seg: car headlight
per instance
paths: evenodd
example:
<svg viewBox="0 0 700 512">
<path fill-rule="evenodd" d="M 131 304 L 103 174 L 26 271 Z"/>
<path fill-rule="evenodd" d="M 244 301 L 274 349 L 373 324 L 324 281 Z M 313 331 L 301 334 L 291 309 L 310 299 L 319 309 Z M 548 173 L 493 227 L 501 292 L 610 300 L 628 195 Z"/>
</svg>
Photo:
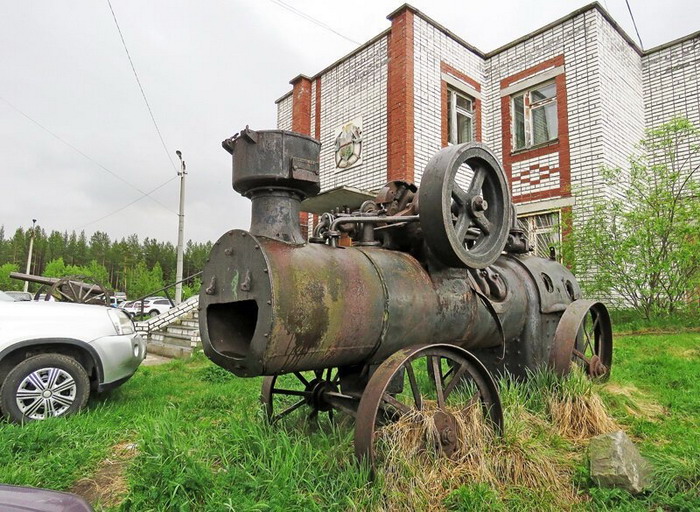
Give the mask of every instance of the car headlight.
<svg viewBox="0 0 700 512">
<path fill-rule="evenodd" d="M 112 322 L 116 332 L 121 335 L 132 334 L 135 332 L 134 326 L 132 320 L 123 312 L 119 310 L 112 308 L 107 311 L 108 314 Z"/>
</svg>

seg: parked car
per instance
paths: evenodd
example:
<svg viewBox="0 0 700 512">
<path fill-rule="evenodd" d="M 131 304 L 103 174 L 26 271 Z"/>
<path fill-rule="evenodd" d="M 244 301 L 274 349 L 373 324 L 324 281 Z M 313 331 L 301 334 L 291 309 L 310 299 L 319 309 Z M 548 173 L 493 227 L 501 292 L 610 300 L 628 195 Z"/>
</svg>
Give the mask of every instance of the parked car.
<svg viewBox="0 0 700 512">
<path fill-rule="evenodd" d="M 74 494 L 46 489 L 0 484 L 0 509 L 4 512 L 92 512 L 93 508 L 81 497 Z"/>
<path fill-rule="evenodd" d="M 120 386 L 133 375 L 146 355 L 146 344 L 136 332 L 132 320 L 120 310 L 101 306 L 54 302 L 16 302 L 6 294 L 0 291 L 0 412 L 12 421 L 19 423 L 44 419 L 54 416 L 64 416 L 77 412 L 86 405 L 91 390 L 100 392 Z"/>
<path fill-rule="evenodd" d="M 33 296 L 34 295 L 29 292 L 17 291 L 6 291 L 5 293 L 10 296 L 16 301 L 29 301 L 33 300 Z"/>
<path fill-rule="evenodd" d="M 143 311 L 141 307 L 141 301 L 134 301 L 125 303 L 121 309 L 132 317 L 141 315 L 154 316 L 163 313 L 173 307 L 169 299 L 162 297 L 149 297 L 143 300 Z"/>
</svg>

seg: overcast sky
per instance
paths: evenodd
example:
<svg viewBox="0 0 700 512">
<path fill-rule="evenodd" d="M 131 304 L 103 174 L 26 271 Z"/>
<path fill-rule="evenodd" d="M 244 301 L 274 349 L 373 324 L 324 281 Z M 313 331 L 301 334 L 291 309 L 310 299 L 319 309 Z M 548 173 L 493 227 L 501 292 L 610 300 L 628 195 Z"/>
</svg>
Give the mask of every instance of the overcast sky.
<svg viewBox="0 0 700 512">
<path fill-rule="evenodd" d="M 359 44 L 390 26 L 385 16 L 402 4 L 397 0 L 347 1 L 283 0 L 287 4 L 329 26 L 346 38 L 307 20 L 271 0 L 186 1 L 112 0 L 114 11 L 167 148 L 166 152 L 154 127 L 123 48 L 107 0 L 0 0 L 0 223 L 10 237 L 18 226 L 30 227 L 32 217 L 46 230 L 106 231 L 113 239 L 132 234 L 176 242 L 177 235 L 178 179 L 174 179 L 147 198 L 142 195 L 176 176 L 177 148 L 188 164 L 185 237 L 197 241 L 216 240 L 226 229 L 249 227 L 249 202 L 231 190 L 230 158 L 219 143 L 248 124 L 255 129 L 276 128 L 276 99 L 290 90 L 289 80 L 301 73 L 312 75 L 355 48 Z M 586 1 L 548 0 L 472 2 L 415 0 L 410 3 L 481 50 L 488 51 L 540 27 L 584 5 Z M 630 1 L 646 49 L 700 30 L 698 0 Z M 601 2 L 629 35 L 636 38 L 624 0 L 605 0 Z"/>
</svg>

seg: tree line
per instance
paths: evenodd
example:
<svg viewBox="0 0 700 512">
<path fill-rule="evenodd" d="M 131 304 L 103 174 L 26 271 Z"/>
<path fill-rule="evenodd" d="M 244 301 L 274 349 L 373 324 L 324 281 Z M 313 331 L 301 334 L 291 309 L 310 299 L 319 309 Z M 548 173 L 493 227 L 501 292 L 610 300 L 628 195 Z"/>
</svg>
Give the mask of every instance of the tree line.
<svg viewBox="0 0 700 512">
<path fill-rule="evenodd" d="M 176 248 L 172 243 L 159 241 L 154 238 L 147 237 L 140 241 L 138 236 L 134 234 L 120 240 L 112 240 L 106 232 L 98 231 L 88 237 L 83 230 L 79 233 L 53 230 L 49 234 L 38 224 L 35 230 L 30 273 L 50 277 L 61 277 L 69 275 L 83 275 L 95 278 L 114 291 L 125 291 L 129 298 L 137 298 L 175 282 L 176 258 Z M 0 290 L 21 290 L 24 282 L 8 277 L 11 271 L 25 272 L 32 230 L 18 227 L 12 236 L 7 235 L 4 226 L 0 226 Z M 202 270 L 212 246 L 211 242 L 199 243 L 189 240 L 184 250 L 183 277 L 192 275 Z M 196 280 L 187 284 L 183 292 L 185 297 L 197 292 L 201 283 Z M 30 285 L 30 290 L 37 290 L 39 285 Z"/>
</svg>

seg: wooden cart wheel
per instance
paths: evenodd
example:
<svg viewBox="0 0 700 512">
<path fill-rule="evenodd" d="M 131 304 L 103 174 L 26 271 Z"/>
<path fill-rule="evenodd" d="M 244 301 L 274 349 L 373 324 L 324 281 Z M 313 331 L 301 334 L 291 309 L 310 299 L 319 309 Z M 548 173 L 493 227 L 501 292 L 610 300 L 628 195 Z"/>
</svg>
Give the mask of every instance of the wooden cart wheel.
<svg viewBox="0 0 700 512">
<path fill-rule="evenodd" d="M 324 398 L 328 392 L 338 392 L 340 379 L 338 369 L 329 368 L 325 370 L 306 371 L 280 375 L 268 376 L 264 378 L 262 387 L 261 400 L 265 407 L 266 418 L 272 425 L 286 417 L 298 416 L 302 414 L 307 415 L 308 419 L 315 419 L 319 412 L 325 412 L 332 422 L 334 415 L 333 406 Z"/>
<path fill-rule="evenodd" d="M 556 373 L 562 376 L 568 374 L 572 363 L 579 364 L 590 377 L 599 380 L 606 380 L 610 374 L 612 362 L 613 339 L 611 322 L 607 309 L 603 303 L 595 300 L 587 300 L 581 299 L 573 302 L 569 305 L 562 316 L 556 329 L 550 356 L 550 365 Z"/>
<path fill-rule="evenodd" d="M 60 279 L 53 284 L 47 294 L 46 301 L 50 295 L 59 301 L 86 304 L 110 306 L 110 294 L 102 284 L 93 278 L 88 276 L 68 276 Z"/>
<path fill-rule="evenodd" d="M 355 453 L 359 460 L 366 460 L 374 468 L 377 461 L 376 441 L 378 433 L 382 427 L 413 411 L 436 410 L 433 417 L 439 434 L 440 451 L 449 456 L 457 449 L 455 414 L 480 402 L 483 415 L 498 434 L 503 431 L 503 413 L 496 385 L 488 371 L 477 358 L 462 348 L 446 344 L 414 346 L 398 351 L 380 365 L 369 380 L 358 407 L 355 434 Z M 431 373 L 426 370 L 428 364 L 432 369 Z"/>
</svg>

